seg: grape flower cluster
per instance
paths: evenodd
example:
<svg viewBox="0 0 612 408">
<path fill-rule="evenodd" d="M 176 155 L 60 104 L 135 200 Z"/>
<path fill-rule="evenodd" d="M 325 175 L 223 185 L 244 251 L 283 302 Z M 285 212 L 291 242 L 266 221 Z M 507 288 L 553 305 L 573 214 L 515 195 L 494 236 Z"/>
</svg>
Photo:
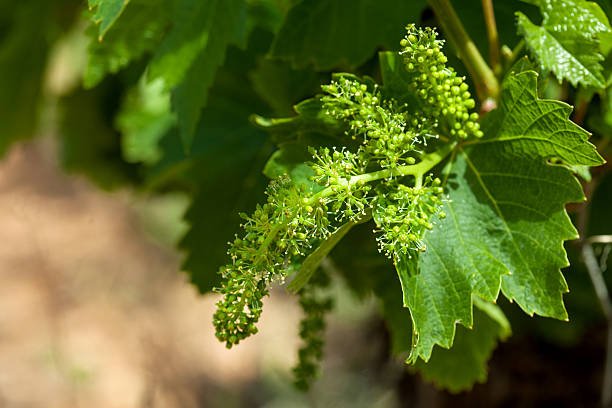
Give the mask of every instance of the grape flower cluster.
<svg viewBox="0 0 612 408">
<path fill-rule="evenodd" d="M 307 390 L 311 383 L 318 373 L 318 363 L 322 359 L 323 355 L 324 342 L 322 338 L 326 327 L 325 316 L 332 308 L 333 304 L 332 300 L 329 296 L 325 296 L 320 293 L 321 289 L 326 288 L 330 283 L 330 277 L 323 270 L 319 269 L 310 280 L 308 285 L 298 293 L 300 305 L 304 313 L 304 317 L 301 321 L 299 334 L 303 344 L 298 351 L 298 364 L 294 367 L 293 371 L 295 378 L 294 382 L 297 388 L 303 390 Z"/>
<path fill-rule="evenodd" d="M 266 192 L 268 196 L 267 204 L 258 205 L 252 215 L 240 214 L 244 221 L 241 225 L 245 234 L 231 242 L 228 252 L 232 259 L 232 263 L 222 268 L 223 286 L 216 290 L 224 295 L 217 305 L 217 309 L 213 317 L 217 338 L 230 348 L 248 336 L 257 332 L 255 325 L 261 315 L 262 299 L 267 293 L 267 285 L 276 280 L 282 280 L 289 271 L 289 258 L 302 255 L 311 250 L 313 241 L 324 237 L 329 234 L 328 227 L 329 223 L 324 205 L 318 205 L 316 209 L 309 205 L 305 186 L 293 184 L 287 175 L 271 182 Z"/>
<path fill-rule="evenodd" d="M 351 76 L 344 76 L 321 88 L 327 93 L 321 98 L 327 109 L 327 113 L 337 119 L 344 120 L 349 124 L 349 130 L 345 133 L 355 139 L 360 137 L 364 142 L 356 156 L 364 166 L 375 160 L 381 168 L 392 168 L 405 164 L 414 164 L 417 147 L 420 143 L 424 143 L 424 137 L 434 136 L 426 131 L 416 118 L 409 118 L 409 113 L 392 100 L 383 100 L 378 84 L 373 84 L 370 90 L 367 84 L 361 83 L 359 79 Z"/>
<path fill-rule="evenodd" d="M 377 194 L 373 201 L 373 216 L 377 229 L 380 234 L 377 238 L 380 251 L 396 262 L 398 257 L 405 256 L 411 257 L 414 252 L 418 251 L 422 252 L 426 251 L 426 246 L 423 242 L 422 238 L 426 230 L 432 230 L 434 226 L 432 220 L 436 215 L 441 218 L 445 218 L 446 214 L 441 210 L 441 197 L 443 193 L 440 179 L 428 176 L 421 187 L 410 187 L 395 181 L 378 185 Z"/>
<path fill-rule="evenodd" d="M 448 66 L 435 30 L 409 25 L 406 36 L 400 43 L 406 78 L 410 78 L 407 91 L 416 94 L 417 106 L 409 106 L 386 96 L 383 88 L 371 81 L 348 74 L 335 75 L 331 83 L 322 87 L 324 94 L 320 97 L 325 114 L 345 124 L 345 134 L 359 143 L 354 152 L 344 148 L 310 148 L 312 176 L 309 183 L 296 183 L 287 174 L 272 181 L 267 190 L 267 202 L 258 206 L 251 215 L 243 214 L 242 233 L 230 243 L 228 253 L 233 261 L 221 269 L 223 284 L 217 291 L 223 295 L 214 314 L 215 335 L 230 348 L 257 331 L 256 324 L 261 315 L 263 298 L 267 295 L 269 285 L 276 281 L 284 281 L 317 246 L 347 222 L 359 222 L 372 215 L 376 225 L 375 231 L 380 251 L 396 262 L 401 258 L 414 260 L 426 247 L 423 240 L 425 232 L 435 227 L 435 220 L 446 216 L 442 210 L 444 189 L 441 180 L 426 174 L 444 157 L 431 150 L 443 142 L 448 146 L 465 139 L 482 137 L 477 113 L 470 111 L 476 106 L 463 79 Z M 307 384 L 316 371 L 312 364 L 321 356 L 322 314 L 330 308 L 329 302 L 320 302 L 311 294 L 315 283 L 311 282 L 301 291 L 301 304 L 305 312 L 301 333 L 306 345 L 295 372 L 300 384 Z"/>
<path fill-rule="evenodd" d="M 413 90 L 423 102 L 425 108 L 422 113 L 422 117 L 436 118 L 443 130 L 450 135 L 463 139 L 470 137 L 483 137 L 483 132 L 479 129 L 478 114 L 469 112 L 475 107 L 475 100 L 471 97 L 465 78 L 459 77 L 451 67 L 446 66 L 447 58 L 441 50 L 444 40 L 438 40 L 436 31 L 430 28 L 419 29 L 414 25 L 408 25 L 407 34 L 400 42 L 402 49 L 400 53 L 403 57 L 406 70 L 411 73 L 414 79 L 412 84 Z"/>
</svg>

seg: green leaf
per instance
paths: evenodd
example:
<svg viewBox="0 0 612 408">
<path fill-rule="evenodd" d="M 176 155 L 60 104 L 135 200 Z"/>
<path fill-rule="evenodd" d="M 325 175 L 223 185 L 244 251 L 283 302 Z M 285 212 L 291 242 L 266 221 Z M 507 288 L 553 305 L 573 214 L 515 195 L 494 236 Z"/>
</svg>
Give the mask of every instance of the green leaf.
<svg viewBox="0 0 612 408">
<path fill-rule="evenodd" d="M 444 207 L 447 217 L 437 221 L 434 229 L 424 237 L 428 250 L 418 258 L 418 274 L 411 274 L 407 265 L 399 264 L 398 271 L 403 289 L 405 305 L 410 308 L 418 342 L 411 359 L 422 358 L 427 362 L 434 344 L 447 348 L 452 345 L 456 323 L 472 327 L 472 294 L 476 293 L 486 300 L 495 301 L 501 288 L 505 296 L 516 303 L 527 313 L 563 319 L 567 318 L 561 295 L 568 290 L 560 268 L 568 265 L 563 240 L 578 238 L 564 207 L 566 203 L 582 201 L 584 197 L 579 184 L 567 167 L 548 165 L 550 159 L 559 159 L 566 165 L 597 165 L 603 162 L 588 140 L 588 133 L 567 119 L 572 108 L 561 102 L 537 99 L 536 74 L 530 71 L 509 75 L 504 82 L 500 107 L 487 116 L 483 127 L 486 137 L 482 140 L 466 143 L 455 151 L 446 169 L 448 199 Z"/>
<path fill-rule="evenodd" d="M 159 140 L 168 132 L 175 122 L 175 116 L 170 111 L 170 96 L 164 89 L 163 81 L 159 80 L 148 83 L 143 78 L 139 81 L 138 85 L 127 94 L 121 110 L 115 120 L 116 126 L 122 135 L 121 141 L 123 156 L 127 162 L 153 164 L 160 158 L 162 153 L 158 145 Z"/>
<path fill-rule="evenodd" d="M 247 12 L 248 16 L 247 21 L 247 32 L 251 32 L 256 27 L 261 28 L 271 33 L 277 33 L 289 8 L 294 0 L 247 0 Z"/>
<path fill-rule="evenodd" d="M 414 93 L 405 91 L 411 89 L 415 79 L 413 74 L 407 71 L 402 58 L 397 52 L 380 52 L 379 57 L 382 77 L 384 86 L 383 91 L 386 97 L 395 99 L 402 104 L 406 104 L 410 107 L 421 107 L 423 103 L 421 99 L 417 97 Z"/>
<path fill-rule="evenodd" d="M 567 79 L 575 86 L 579 84 L 601 88 L 605 86 L 601 62 L 604 58 L 600 53 L 599 35 L 608 36 L 612 31 L 606 16 L 596 3 L 584 0 L 542 0 L 538 2 L 543 16 L 542 26 L 538 26 L 532 23 L 524 14 L 517 12 L 517 22 L 519 31 L 525 38 L 527 46 L 534 55 L 544 71 L 552 71 L 559 81 Z"/>
<path fill-rule="evenodd" d="M 206 0 L 202 1 L 188 0 L 177 0 L 172 17 L 173 27 L 158 48 L 150 66 L 149 76 L 153 78 L 162 77 L 169 88 L 181 83 L 198 56 L 208 45 L 213 43 L 215 34 L 212 30 L 217 6 L 223 7 L 223 3 L 216 0 Z"/>
<path fill-rule="evenodd" d="M 227 254 L 227 242 L 232 240 L 241 220 L 238 215 L 239 211 L 251 210 L 257 202 L 264 200 L 263 192 L 267 182 L 259 171 L 270 149 L 262 142 L 264 138 L 260 131 L 249 128 L 240 129 L 230 125 L 227 133 L 224 137 L 228 138 L 210 149 L 206 154 L 200 155 L 198 163 L 193 165 L 192 172 L 207 175 L 197 184 L 195 197 L 185 216 L 185 220 L 190 229 L 178 245 L 186 254 L 182 268 L 188 275 L 191 282 L 202 293 L 207 293 L 220 284 L 221 276 L 217 273 L 219 265 L 227 264 L 230 260 Z M 239 144 L 250 137 L 249 149 L 242 149 L 241 154 L 232 156 L 232 152 L 239 148 Z M 211 121 L 206 112 L 202 123 Z"/>
<path fill-rule="evenodd" d="M 503 311 L 497 304 L 486 301 L 481 298 L 477 296 L 473 296 L 473 302 L 475 307 L 481 312 L 485 314 L 499 326 L 500 339 L 504 340 L 512 334 L 512 331 L 510 323 L 505 315 Z"/>
<path fill-rule="evenodd" d="M 149 77 L 154 78 L 161 77 L 172 91 L 172 108 L 176 112 L 182 142 L 186 150 L 190 149 L 194 139 L 194 134 L 202 109 L 206 104 L 208 90 L 212 84 L 218 67 L 223 63 L 228 45 L 233 44 L 245 45 L 245 28 L 246 6 L 244 0 L 178 0 L 173 19 L 173 28 L 161 44 L 150 66 Z"/>
<path fill-rule="evenodd" d="M 447 389 L 454 393 L 470 389 L 475 382 L 484 383 L 487 378 L 487 362 L 490 358 L 499 340 L 505 339 L 510 333 L 509 324 L 502 311 L 495 305 L 481 300 L 473 302 L 479 307 L 474 311 L 474 324 L 471 330 L 464 327 L 459 328 L 452 348 L 448 349 L 437 348 L 427 363 L 420 361 L 414 366 L 413 371 L 419 371 L 426 381 L 433 381 L 437 387 Z"/>
<path fill-rule="evenodd" d="M 252 116 L 254 124 L 271 133 L 277 143 L 293 142 L 314 137 L 334 138 L 344 140 L 343 133 L 346 127 L 345 123 L 326 114 L 321 101 L 317 98 L 312 98 L 301 102 L 295 106 L 296 116 L 286 118 L 270 119 L 257 115 Z"/>
<path fill-rule="evenodd" d="M 88 5 L 90 9 L 97 8 L 92 20 L 95 24 L 99 25 L 98 38 L 101 42 L 106 33 L 117 20 L 124 10 L 130 1 L 131 0 L 88 0 Z"/>
<path fill-rule="evenodd" d="M 589 166 L 579 165 L 576 165 L 572 166 L 568 166 L 575 174 L 584 180 L 588 182 L 591 181 L 592 177 L 591 175 Z"/>
<path fill-rule="evenodd" d="M 254 89 L 268 105 L 274 109 L 274 113 L 279 116 L 287 116 L 293 114 L 292 107 L 298 102 L 320 91 L 320 86 L 323 82 L 320 74 L 308 69 L 294 69 L 285 61 L 262 58 L 259 61 L 256 69 L 250 75 Z"/>
<path fill-rule="evenodd" d="M 271 56 L 289 58 L 298 68 L 313 63 L 317 70 L 325 71 L 335 67 L 355 67 L 364 63 L 380 46 L 390 49 L 397 49 L 407 23 L 418 21 L 421 10 L 425 7 L 425 1 L 421 0 L 406 1 L 402 0 L 312 0 L 300 2 L 290 10 L 277 36 L 271 50 Z"/>
<path fill-rule="evenodd" d="M 323 188 L 309 179 L 314 175 L 314 171 L 305 162 L 311 159 L 301 144 L 293 143 L 287 143 L 282 145 L 280 149 L 274 152 L 264 167 L 263 174 L 272 179 L 276 178 L 284 174 L 288 174 L 294 183 L 301 184 L 310 187 L 311 191 L 315 192 Z"/>
<path fill-rule="evenodd" d="M 265 133 L 251 124 L 248 118 L 253 111 L 265 105 L 249 86 L 248 72 L 255 67 L 255 56 L 268 45 L 269 36 L 260 36 L 261 32 L 253 32 L 246 51 L 230 46 L 224 65 L 217 73 L 214 85 L 210 92 L 211 103 L 203 110 L 196 131 L 196 137 L 189 156 L 184 151 L 176 133 L 166 135 L 161 143 L 165 155 L 151 170 L 150 183 L 163 187 L 168 183 L 180 183 L 195 192 L 193 201 L 185 217 L 190 229 L 179 245 L 186 254 L 182 269 L 187 272 L 192 283 L 204 294 L 220 283 L 219 266 L 231 261 L 227 253 L 227 242 L 233 239 L 241 220 L 239 212 L 252 210 L 257 202 L 265 200 L 264 192 L 268 179 L 260 172 L 273 149 Z"/>
<path fill-rule="evenodd" d="M 405 358 L 413 348 L 412 324 L 409 310 L 401 305 L 401 289 L 392 265 L 379 255 L 375 241 L 371 235 L 371 225 L 364 224 L 353 228 L 349 240 L 345 239 L 331 253 L 336 269 L 342 274 L 348 286 L 362 298 L 373 292 L 380 301 L 381 311 L 390 334 L 391 350 L 394 355 Z M 458 327 L 456 342 L 451 349 L 436 348 L 428 364 L 418 361 L 412 371 L 421 371 L 424 378 L 435 382 L 437 386 L 455 391 L 470 388 L 474 382 L 482 382 L 486 377 L 486 365 L 498 340 L 506 338 L 510 333 L 510 325 L 500 308 L 474 295 L 474 303 L 477 307 L 474 313 L 474 330 Z"/>
<path fill-rule="evenodd" d="M 486 117 L 486 124 L 487 136 L 481 144 L 497 144 L 501 142 L 508 142 L 508 149 L 516 149 L 515 154 L 532 159 L 559 159 L 567 165 L 576 165 L 597 166 L 605 163 L 592 144 L 588 142 L 589 133 L 568 119 L 573 108 L 564 102 L 538 99 L 537 92 L 537 74 L 531 70 L 515 74 L 510 74 L 503 82 L 503 93 L 499 108 Z"/>
<path fill-rule="evenodd" d="M 250 210 L 265 197 L 263 193 L 267 182 L 261 170 L 271 150 L 262 131 L 252 127 L 248 121 L 248 113 L 240 111 L 240 104 L 230 101 L 216 100 L 216 104 L 205 109 L 196 132 L 199 140 L 193 147 L 191 154 L 178 164 L 189 166 L 184 175 L 187 180 L 196 181 L 194 201 L 184 217 L 190 228 L 178 247 L 187 253 L 182 269 L 187 272 L 192 283 L 203 293 L 211 291 L 221 281 L 216 269 L 230 260 L 227 254 L 227 242 L 232 240 L 241 220 L 238 215 L 240 211 Z M 173 135 L 168 135 L 171 142 Z"/>
<path fill-rule="evenodd" d="M 150 0 L 131 0 L 120 18 L 105 34 L 103 38 L 98 38 L 98 28 L 92 24 L 86 31 L 90 39 L 88 50 L 88 59 L 84 77 L 84 84 L 87 89 L 95 86 L 109 73 L 116 73 L 153 50 L 161 41 L 166 31 L 170 21 L 170 16 L 167 9 L 172 5 L 174 1 Z"/>
</svg>

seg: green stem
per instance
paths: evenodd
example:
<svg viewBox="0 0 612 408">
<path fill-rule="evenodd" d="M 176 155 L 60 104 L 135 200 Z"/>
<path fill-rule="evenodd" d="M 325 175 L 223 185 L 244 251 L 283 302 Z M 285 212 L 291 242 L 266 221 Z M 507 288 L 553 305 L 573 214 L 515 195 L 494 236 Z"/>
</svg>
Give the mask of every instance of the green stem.
<svg viewBox="0 0 612 408">
<path fill-rule="evenodd" d="M 598 299 L 604 315 L 608 323 L 607 346 L 606 355 L 604 376 L 602 388 L 602 407 L 608 407 L 612 406 L 612 301 L 600 267 L 592 247 L 589 243 L 585 242 L 582 247 L 582 256 L 596 293 Z"/>
<path fill-rule="evenodd" d="M 281 229 L 283 229 L 283 225 L 281 224 L 275 224 L 271 229 L 269 233 L 260 246 L 257 251 L 257 255 L 261 255 L 262 254 L 266 251 L 268 247 L 274 240 L 276 236 Z"/>
<path fill-rule="evenodd" d="M 481 0 L 485 21 L 489 46 L 490 57 L 489 62 L 496 76 L 499 77 L 502 71 L 500 50 L 498 33 L 496 25 L 495 17 L 492 0 Z"/>
<path fill-rule="evenodd" d="M 525 45 L 525 40 L 521 39 L 519 42 L 511 52 L 508 56 L 506 62 L 506 69 L 510 69 L 514 64 L 522 52 Z"/>
<path fill-rule="evenodd" d="M 347 180 L 340 180 L 339 184 L 346 187 L 361 182 L 366 183 L 396 176 L 404 176 L 411 175 L 415 177 L 417 185 L 422 179 L 422 177 L 436 165 L 442 161 L 455 147 L 457 143 L 447 143 L 440 149 L 424 156 L 420 162 L 414 165 L 406 165 L 377 171 L 354 176 Z M 308 201 L 308 205 L 313 205 L 319 200 L 334 194 L 334 186 L 330 186 L 313 195 Z"/>
<path fill-rule="evenodd" d="M 427 0 L 436 14 L 447 36 L 457 50 L 467 69 L 476 87 L 476 91 L 480 100 L 492 99 L 496 100 L 500 93 L 500 87 L 497 78 L 485 61 L 472 40 L 469 36 L 449 1 L 450 0 Z"/>
<path fill-rule="evenodd" d="M 291 282 L 287 287 L 288 291 L 294 293 L 298 293 L 308 282 L 323 260 L 329 253 L 344 237 L 354 226 L 367 222 L 372 218 L 372 214 L 371 210 L 367 210 L 365 214 L 356 221 L 350 221 L 341 226 L 332 234 L 320 243 L 320 245 L 303 261 L 299 270 Z"/>
</svg>

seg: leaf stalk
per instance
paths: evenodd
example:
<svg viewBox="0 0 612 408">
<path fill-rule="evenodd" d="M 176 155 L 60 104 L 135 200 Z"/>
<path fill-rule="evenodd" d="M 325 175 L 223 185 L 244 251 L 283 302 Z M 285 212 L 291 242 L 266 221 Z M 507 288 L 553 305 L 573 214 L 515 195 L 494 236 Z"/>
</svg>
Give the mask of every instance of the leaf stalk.
<svg viewBox="0 0 612 408">
<path fill-rule="evenodd" d="M 602 407 L 612 407 L 612 302 L 598 262 L 593 249 L 590 243 L 587 241 L 582 244 L 582 256 L 603 312 L 608 323 L 607 343 L 607 347 L 603 382 L 602 387 L 602 394 L 601 399 Z"/>
<path fill-rule="evenodd" d="M 517 45 L 510 51 L 506 57 L 506 63 L 505 61 L 506 68 L 507 70 L 511 68 L 514 64 L 522 52 L 525 46 L 525 40 L 521 39 Z"/>
</svg>

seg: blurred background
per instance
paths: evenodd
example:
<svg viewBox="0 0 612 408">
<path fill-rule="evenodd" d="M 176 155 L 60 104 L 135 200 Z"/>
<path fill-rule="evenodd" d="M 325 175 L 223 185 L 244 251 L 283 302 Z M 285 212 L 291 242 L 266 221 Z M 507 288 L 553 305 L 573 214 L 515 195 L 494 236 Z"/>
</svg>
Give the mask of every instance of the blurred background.
<svg viewBox="0 0 612 408">
<path fill-rule="evenodd" d="M 407 369 L 399 357 L 393 357 L 389 331 L 380 315 L 381 303 L 370 294 L 357 295 L 338 277 L 331 286 L 337 305 L 329 320 L 322 376 L 307 394 L 293 389 L 291 371 L 300 342 L 297 335 L 301 312 L 296 299 L 279 286 L 266 301 L 259 334 L 230 350 L 216 340 L 212 323 L 216 294 L 201 295 L 182 269 L 190 270 L 199 262 L 197 250 L 186 259 L 185 242 L 209 238 L 224 246 L 226 238 L 195 236 L 188 224 L 206 223 L 233 231 L 235 218 L 212 219 L 210 207 L 193 204 L 231 195 L 238 209 L 249 209 L 262 193 L 240 198 L 210 183 L 207 163 L 215 157 L 222 163 L 237 141 L 232 137 L 195 146 L 192 157 L 166 148 L 174 121 L 168 112 L 169 98 L 155 82 L 145 84 L 140 77 L 145 63 L 137 57 L 124 64 L 118 51 L 116 68 L 105 67 L 111 75 L 97 75 L 91 60 L 92 30 L 84 2 L 72 0 L 0 2 L 0 184 L 0 407 L 9 407 L 411 407 L 593 407 L 599 401 L 606 348 L 606 323 L 574 245 L 566 245 L 573 267 L 564 271 L 572 292 L 565 296 L 571 323 L 526 317 L 515 305 L 501 304 L 512 323 L 513 335 L 493 352 L 487 382 L 459 395 L 441 391 Z M 316 92 L 320 83 L 329 80 L 325 73 L 307 76 L 299 70 L 300 85 L 285 97 L 290 103 L 273 106 L 264 96 L 252 103 L 260 107 L 235 120 L 247 127 L 249 114 L 288 114 L 291 104 Z M 246 69 L 241 63 L 245 50 L 231 49 L 210 94 L 216 108 L 204 112 L 205 118 L 223 117 L 224 76 Z M 600 221 L 591 231 L 612 231 L 608 223 L 612 200 L 612 177 L 608 174 L 590 205 Z M 234 159 L 260 169 L 271 149 L 255 132 L 256 156 L 239 156 Z M 277 80 L 285 67 L 281 64 L 268 71 L 268 85 Z M 604 268 L 609 264 L 606 245 L 595 248 Z M 189 172 L 202 175 L 198 188 L 190 185 Z M 222 184 L 231 185 L 233 179 L 221 168 Z M 248 183 L 261 190 L 260 174 Z M 362 62 L 362 70 L 372 69 L 371 57 Z M 430 10 L 420 13 L 422 20 L 432 19 Z M 258 47 L 256 37 L 248 47 Z M 259 60 L 257 70 L 267 66 Z"/>
</svg>

